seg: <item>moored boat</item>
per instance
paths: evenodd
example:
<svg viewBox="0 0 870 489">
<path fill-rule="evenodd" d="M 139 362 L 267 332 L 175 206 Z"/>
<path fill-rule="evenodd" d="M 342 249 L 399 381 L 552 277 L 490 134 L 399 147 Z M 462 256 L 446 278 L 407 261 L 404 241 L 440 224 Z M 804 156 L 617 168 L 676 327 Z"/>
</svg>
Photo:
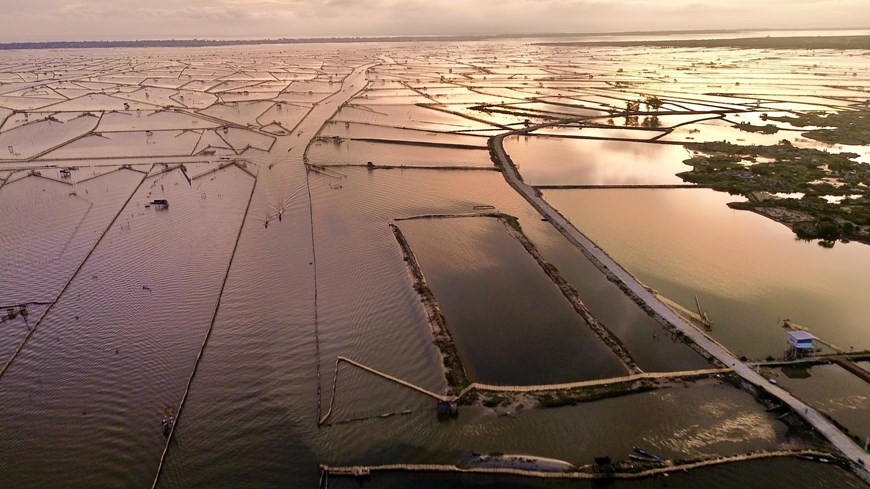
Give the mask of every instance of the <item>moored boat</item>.
<svg viewBox="0 0 870 489">
<path fill-rule="evenodd" d="M 491 454 L 472 454 L 465 462 L 463 466 L 470 468 L 503 468 L 542 472 L 566 472 L 576 470 L 576 466 L 570 463 L 561 460 L 530 455 L 493 453 Z"/>
</svg>

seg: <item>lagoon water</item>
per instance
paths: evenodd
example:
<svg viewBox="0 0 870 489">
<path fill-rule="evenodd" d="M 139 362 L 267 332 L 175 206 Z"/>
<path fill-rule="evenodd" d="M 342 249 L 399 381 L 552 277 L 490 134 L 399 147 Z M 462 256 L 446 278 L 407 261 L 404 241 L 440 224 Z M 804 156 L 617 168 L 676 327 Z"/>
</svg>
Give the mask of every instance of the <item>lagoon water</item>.
<svg viewBox="0 0 870 489">
<path fill-rule="evenodd" d="M 782 355 L 786 346 L 781 321 L 787 318 L 807 327 L 815 334 L 843 348 L 870 349 L 870 333 L 863 319 L 870 314 L 870 304 L 861 299 L 870 286 L 870 277 L 862 264 L 870 263 L 870 247 L 859 243 L 839 243 L 830 249 L 796 239 L 788 228 L 751 212 L 732 210 L 725 205 L 740 198 L 706 189 L 646 189 L 570 190 L 544 190 L 545 198 L 643 282 L 689 309 L 694 310 L 694 295 L 698 295 L 703 308 L 714 322 L 712 335 L 735 353 L 755 358 Z"/>
<path fill-rule="evenodd" d="M 399 222 L 399 226 L 405 234 L 446 319 L 448 328 L 471 380 L 491 384 L 551 384 L 620 376 L 629 373 L 617 356 L 603 344 L 558 288 L 516 239 L 507 233 L 504 223 L 494 218 L 426 219 Z"/>
<path fill-rule="evenodd" d="M 484 150 L 486 137 L 524 123 L 523 110 L 557 110 L 560 99 L 568 117 L 586 113 L 584 106 L 620 108 L 639 94 L 611 91 L 604 80 L 650 80 L 649 93 L 659 93 L 659 82 L 636 75 L 649 66 L 635 49 L 572 49 L 508 41 L 478 43 L 305 45 L 170 49 L 104 49 L 69 52 L 21 51 L 0 53 L 0 141 L 5 141 L 0 166 L 0 304 L 29 303 L 27 316 L 1 323 L 0 352 L 8 366 L 0 378 L 0 484 L 15 487 L 149 487 L 166 443 L 159 423 L 166 405 L 178 408 L 189 379 L 190 386 L 157 487 L 314 487 L 319 479 L 318 464 L 457 463 L 472 451 L 518 452 L 560 458 L 582 466 L 603 453 L 623 461 L 638 443 L 675 460 L 799 446 L 785 425 L 743 391 L 709 380 L 554 409 L 532 409 L 528 401 L 492 408 L 465 406 L 458 420 L 438 422 L 431 399 L 345 364 L 335 365 L 342 355 L 438 393 L 447 391 L 440 353 L 390 225 L 415 214 L 470 214 L 483 207 L 516 216 L 526 236 L 572 285 L 593 315 L 615 334 L 647 372 L 709 368 L 703 357 L 670 336 L 509 187 Z M 829 249 L 789 241 L 786 228 L 753 215 L 726 210 L 723 195 L 695 189 L 651 193 L 545 191 L 545 196 L 643 281 L 684 305 L 697 292 L 716 323 L 713 335 L 740 353 L 758 357 L 777 350 L 782 334 L 773 316 L 787 315 L 834 342 L 859 347 L 869 342 L 858 325 L 862 303 L 864 250 L 856 244 Z M 458 238 L 476 242 L 511 280 L 495 286 L 523 281 L 522 297 L 550 301 L 545 313 L 558 318 L 539 331 L 561 355 L 543 358 L 547 376 L 481 362 L 507 384 L 617 374 L 596 336 L 576 334 L 581 324 L 522 248 L 475 218 L 462 230 L 441 229 L 422 219 L 411 241 L 446 313 L 456 284 L 488 286 L 447 273 L 465 257 Z M 685 106 L 754 104 L 753 90 L 768 93 L 774 80 L 751 83 L 764 69 L 811 83 L 804 57 L 754 54 L 753 64 L 727 70 L 748 95 L 703 96 L 716 73 L 705 53 L 676 49 L 654 64 L 698 81 L 682 85 Z M 802 487 L 855 482 L 847 471 L 790 459 L 713 467 L 669 479 L 674 484 L 728 487 L 762 480 Z M 581 154 L 581 144 L 631 157 L 644 170 L 586 178 L 593 183 L 671 182 L 680 146 L 547 139 Z M 378 157 L 388 163 L 476 168 L 371 170 L 363 167 L 308 168 Z M 456 478 L 416 475 L 373 477 L 372 486 L 452 485 Z M 379 127 L 391 140 L 475 146 L 470 149 L 356 141 L 377 136 Z M 521 320 L 510 316 L 495 324 L 521 340 L 534 309 Z M 447 318 L 488 316 L 467 305 Z M 475 105 L 502 101 L 501 111 L 479 111 Z M 502 481 L 467 476 L 460 483 L 498 484 Z M 523 354 L 541 358 L 540 344 L 527 344 Z M 825 84 L 856 84 L 854 79 L 829 76 Z M 661 120 L 690 122 L 692 115 L 672 114 Z M 168 210 L 149 206 L 158 197 L 170 200 Z M 772 107 L 795 102 L 782 97 L 763 101 Z M 614 485 L 645 488 L 659 479 Z M 332 406 L 331 417 L 320 427 L 317 420 Z M 320 134 L 334 140 L 308 146 Z M 331 480 L 336 488 L 356 482 Z"/>
<path fill-rule="evenodd" d="M 514 163 L 518 165 L 524 180 L 531 185 L 656 185 L 685 183 L 675 174 L 692 169 L 681 161 L 691 156 L 682 146 L 637 142 L 575 139 L 554 137 L 538 137 L 521 135 L 505 138 L 505 148 Z"/>
</svg>

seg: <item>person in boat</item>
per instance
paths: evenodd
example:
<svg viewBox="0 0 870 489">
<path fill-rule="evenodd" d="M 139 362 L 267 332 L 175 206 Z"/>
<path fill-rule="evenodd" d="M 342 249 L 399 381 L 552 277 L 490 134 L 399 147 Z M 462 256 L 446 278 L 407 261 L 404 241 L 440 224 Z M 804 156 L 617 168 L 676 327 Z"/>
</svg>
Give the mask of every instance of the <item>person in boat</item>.
<svg viewBox="0 0 870 489">
<path fill-rule="evenodd" d="M 168 436 L 171 430 L 173 423 L 174 419 L 172 409 L 171 407 L 166 407 L 165 414 L 162 420 L 164 436 Z"/>
</svg>

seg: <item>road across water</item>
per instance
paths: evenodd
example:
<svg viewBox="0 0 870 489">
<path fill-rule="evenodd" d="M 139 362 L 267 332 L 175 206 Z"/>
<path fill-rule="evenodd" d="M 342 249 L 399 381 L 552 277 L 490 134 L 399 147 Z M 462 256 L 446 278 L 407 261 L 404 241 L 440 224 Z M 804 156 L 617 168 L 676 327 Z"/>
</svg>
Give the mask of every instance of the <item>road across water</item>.
<svg viewBox="0 0 870 489">
<path fill-rule="evenodd" d="M 870 467 L 870 455 L 820 413 L 785 390 L 771 383 L 737 358 L 723 346 L 694 327 L 659 300 L 656 295 L 585 235 L 541 197 L 537 189 L 524 183 L 517 169 L 504 149 L 503 141 L 506 136 L 524 133 L 543 127 L 557 125 L 561 123 L 549 123 L 494 136 L 491 141 L 491 148 L 503 168 L 503 173 L 508 183 L 516 190 L 567 239 L 581 250 L 601 271 L 617 280 L 630 290 L 637 301 L 641 302 L 715 358 L 730 368 L 743 379 L 779 399 L 790 407 L 824 436 L 850 460 L 864 467 Z"/>
</svg>

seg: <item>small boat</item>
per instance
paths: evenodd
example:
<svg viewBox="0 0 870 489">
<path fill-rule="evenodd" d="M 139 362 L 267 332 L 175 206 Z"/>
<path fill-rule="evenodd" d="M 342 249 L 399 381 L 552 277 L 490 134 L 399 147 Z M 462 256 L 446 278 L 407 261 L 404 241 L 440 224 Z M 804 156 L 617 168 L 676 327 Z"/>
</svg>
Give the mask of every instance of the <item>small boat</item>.
<svg viewBox="0 0 870 489">
<path fill-rule="evenodd" d="M 568 462 L 556 459 L 535 456 L 531 455 L 509 454 L 494 453 L 488 454 L 473 454 L 459 466 L 466 468 L 503 468 L 539 472 L 568 472 L 577 470 L 577 467 Z"/>
<path fill-rule="evenodd" d="M 771 384 L 776 385 L 778 384 L 776 380 L 774 378 L 770 378 L 768 379 Z"/>
<path fill-rule="evenodd" d="M 634 446 L 633 450 L 642 457 L 651 460 L 649 461 L 662 462 L 663 458 L 640 447 Z M 630 455 L 631 458 L 635 458 L 638 456 Z"/>
<path fill-rule="evenodd" d="M 170 433 L 174 423 L 174 416 L 173 412 L 174 410 L 172 406 L 167 406 L 165 409 L 165 413 L 162 420 L 163 430 L 164 436 L 168 437 Z"/>
<path fill-rule="evenodd" d="M 642 455 L 636 454 L 629 454 L 629 458 L 633 460 L 644 462 L 657 463 L 662 463 L 662 460 L 659 458 L 650 457 Z"/>
<path fill-rule="evenodd" d="M 823 463 L 833 463 L 834 460 L 821 456 L 812 454 L 804 454 L 797 457 L 800 459 Z"/>
</svg>

